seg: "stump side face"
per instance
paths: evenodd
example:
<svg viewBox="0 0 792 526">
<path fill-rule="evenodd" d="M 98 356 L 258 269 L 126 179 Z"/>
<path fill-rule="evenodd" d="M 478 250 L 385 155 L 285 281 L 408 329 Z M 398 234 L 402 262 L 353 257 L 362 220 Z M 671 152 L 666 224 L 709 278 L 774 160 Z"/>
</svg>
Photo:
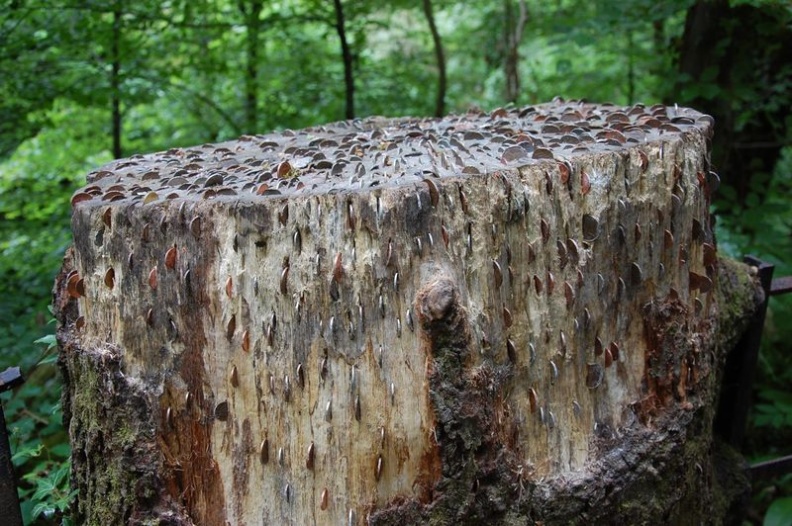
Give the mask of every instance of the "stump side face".
<svg viewBox="0 0 792 526">
<path fill-rule="evenodd" d="M 156 449 L 162 506 L 199 524 L 362 523 L 368 515 L 403 498 L 426 505 L 437 498 L 436 483 L 448 476 L 448 449 L 457 431 L 478 435 L 487 448 L 508 450 L 511 465 L 527 481 L 583 472 L 603 453 L 592 446 L 605 431 L 649 422 L 670 409 L 696 403 L 698 384 L 713 366 L 693 347 L 681 354 L 651 339 L 643 314 L 667 305 L 681 326 L 695 327 L 717 314 L 711 294 L 716 256 L 709 223 L 708 119 L 690 110 L 606 108 L 557 104 L 533 109 L 432 121 L 378 119 L 283 135 L 251 138 L 217 147 L 179 151 L 121 162 L 94 175 L 92 184 L 74 196 L 75 272 L 63 276 L 61 287 L 78 305 L 65 323 L 73 355 L 90 362 L 92 350 L 113 348 L 122 376 L 147 397 L 149 415 L 135 417 L 140 434 L 136 446 Z M 463 364 L 426 332 L 422 321 L 441 317 L 444 293 L 452 294 L 466 337 Z M 91 394 L 79 391 L 85 368 L 71 368 L 72 408 L 90 403 Z M 472 428 L 460 427 L 441 408 L 475 412 L 486 404 L 486 413 L 471 415 Z M 453 293 L 440 291 L 431 304 L 415 302 L 438 279 L 453 284 Z M 453 388 L 475 393 L 470 406 L 451 404 Z M 73 435 L 73 446 L 91 456 L 96 445 Z M 85 489 L 79 497 L 88 511 L 99 494 Z M 128 509 L 144 506 L 130 497 Z"/>
</svg>

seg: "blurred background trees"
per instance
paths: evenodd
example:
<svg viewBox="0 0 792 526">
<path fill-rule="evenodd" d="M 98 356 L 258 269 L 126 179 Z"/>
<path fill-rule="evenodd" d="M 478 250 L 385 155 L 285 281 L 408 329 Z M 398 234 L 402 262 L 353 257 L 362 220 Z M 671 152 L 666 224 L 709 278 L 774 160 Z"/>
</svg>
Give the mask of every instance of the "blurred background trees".
<svg viewBox="0 0 792 526">
<path fill-rule="evenodd" d="M 70 197 L 89 170 L 113 158 L 368 115 L 429 116 L 478 108 L 489 110 L 510 103 L 525 105 L 549 101 L 555 96 L 621 104 L 679 103 L 713 114 L 717 120 L 712 161 L 724 181 L 714 206 L 720 250 L 737 258 L 750 252 L 777 265 L 777 274 L 792 274 L 792 4 L 787 0 L 467 0 L 278 0 L 0 0 L 0 315 L 0 367 L 20 364 L 30 377 L 24 387 L 4 397 L 28 521 L 59 523 L 68 503 L 68 446 L 59 411 L 59 378 L 50 349 L 52 328 L 47 311 L 52 281 L 69 240 Z M 771 300 L 746 454 L 753 459 L 792 453 L 792 325 L 792 297 Z M 753 521 L 771 520 L 792 506 L 792 476 L 756 489 Z"/>
</svg>

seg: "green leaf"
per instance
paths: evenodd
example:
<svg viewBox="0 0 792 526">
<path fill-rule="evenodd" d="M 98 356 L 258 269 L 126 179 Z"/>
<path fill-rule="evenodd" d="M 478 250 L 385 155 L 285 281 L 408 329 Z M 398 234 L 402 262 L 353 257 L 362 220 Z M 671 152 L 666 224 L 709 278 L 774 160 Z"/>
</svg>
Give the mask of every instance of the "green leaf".
<svg viewBox="0 0 792 526">
<path fill-rule="evenodd" d="M 64 442 L 52 446 L 49 450 L 51 455 L 62 458 L 66 458 L 70 456 L 71 450 L 70 446 L 68 442 Z M 68 464 L 66 464 L 66 468 L 68 469 Z"/>
<path fill-rule="evenodd" d="M 719 85 L 712 83 L 710 84 L 702 84 L 700 90 L 701 97 L 710 100 L 714 99 L 720 95 L 722 90 Z"/>
<path fill-rule="evenodd" d="M 775 389 L 764 389 L 760 391 L 760 396 L 765 400 L 770 401 L 776 404 L 786 406 L 792 412 L 792 392 L 788 392 Z"/>
<path fill-rule="evenodd" d="M 53 493 L 57 488 L 53 481 L 47 478 L 41 478 L 36 481 L 37 485 L 37 489 L 32 498 L 35 500 L 43 499 Z"/>
<path fill-rule="evenodd" d="M 763 526 L 792 526 L 792 497 L 785 497 L 774 500 L 767 510 L 763 522 Z"/>
<path fill-rule="evenodd" d="M 774 414 L 778 411 L 777 407 L 773 404 L 756 404 L 754 407 L 757 412 L 767 414 Z"/>
<path fill-rule="evenodd" d="M 43 359 L 39 362 L 39 365 L 55 364 L 57 362 L 58 356 L 55 354 L 52 355 L 47 357 Z"/>
<path fill-rule="evenodd" d="M 52 507 L 46 502 L 38 502 L 33 508 L 31 514 L 33 519 L 37 518 L 43 514 L 48 514 L 53 511 Z"/>
<path fill-rule="evenodd" d="M 13 454 L 12 461 L 17 464 L 21 464 L 31 458 L 39 457 L 40 456 L 44 446 L 40 443 L 36 444 L 38 445 L 33 446 L 27 445 L 21 448 Z"/>
<path fill-rule="evenodd" d="M 48 350 L 56 346 L 57 344 L 56 337 L 54 334 L 50 334 L 35 340 L 34 343 L 46 345 Z"/>
<path fill-rule="evenodd" d="M 737 202 L 737 193 L 735 188 L 731 186 L 727 186 L 723 185 L 725 186 L 720 187 L 718 191 L 720 197 L 722 201 Z"/>
</svg>

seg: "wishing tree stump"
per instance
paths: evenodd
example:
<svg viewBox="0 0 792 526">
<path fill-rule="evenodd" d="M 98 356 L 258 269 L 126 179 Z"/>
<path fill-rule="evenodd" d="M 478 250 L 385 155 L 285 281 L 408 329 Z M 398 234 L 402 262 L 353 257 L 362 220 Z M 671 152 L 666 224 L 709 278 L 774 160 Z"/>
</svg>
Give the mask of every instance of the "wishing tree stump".
<svg viewBox="0 0 792 526">
<path fill-rule="evenodd" d="M 71 438 L 76 521 L 82 524 L 611 524 L 721 522 L 738 487 L 713 441 L 712 422 L 722 358 L 754 308 L 756 286 L 745 266 L 717 259 L 708 210 L 715 177 L 707 161 L 712 119 L 689 109 L 635 106 L 626 108 L 561 101 L 546 105 L 433 119 L 366 119 L 130 158 L 97 170 L 72 200 L 74 241 L 55 288 L 65 386 L 64 411 Z"/>
</svg>

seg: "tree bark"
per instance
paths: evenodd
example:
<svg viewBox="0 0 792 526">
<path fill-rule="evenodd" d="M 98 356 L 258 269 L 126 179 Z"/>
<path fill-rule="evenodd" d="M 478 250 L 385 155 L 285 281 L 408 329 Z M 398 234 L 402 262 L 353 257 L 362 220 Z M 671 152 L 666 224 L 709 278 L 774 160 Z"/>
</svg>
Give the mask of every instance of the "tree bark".
<svg viewBox="0 0 792 526">
<path fill-rule="evenodd" d="M 64 378 L 64 417 L 71 436 L 75 521 L 81 524 L 502 524 L 725 523 L 742 480 L 733 456 L 712 439 L 712 420 L 723 357 L 755 307 L 757 287 L 745 266 L 717 258 L 708 212 L 711 182 L 706 150 L 712 120 L 691 110 L 656 107 L 619 108 L 558 101 L 548 105 L 431 120 L 377 118 L 144 156 L 105 166 L 72 198 L 75 243 L 57 280 L 55 301 Z"/>
<path fill-rule="evenodd" d="M 347 39 L 344 12 L 342 0 L 333 0 L 336 14 L 336 30 L 340 41 L 344 71 L 345 87 L 345 115 L 347 119 L 351 119 L 355 118 L 354 101 L 355 87 L 354 80 L 353 59 L 350 47 Z"/>
<path fill-rule="evenodd" d="M 435 117 L 442 117 L 445 113 L 445 97 L 447 86 L 445 57 L 441 38 L 436 26 L 431 0 L 423 0 L 423 7 L 425 16 L 432 36 L 436 59 L 438 70 L 438 81 L 435 110 Z"/>
</svg>

